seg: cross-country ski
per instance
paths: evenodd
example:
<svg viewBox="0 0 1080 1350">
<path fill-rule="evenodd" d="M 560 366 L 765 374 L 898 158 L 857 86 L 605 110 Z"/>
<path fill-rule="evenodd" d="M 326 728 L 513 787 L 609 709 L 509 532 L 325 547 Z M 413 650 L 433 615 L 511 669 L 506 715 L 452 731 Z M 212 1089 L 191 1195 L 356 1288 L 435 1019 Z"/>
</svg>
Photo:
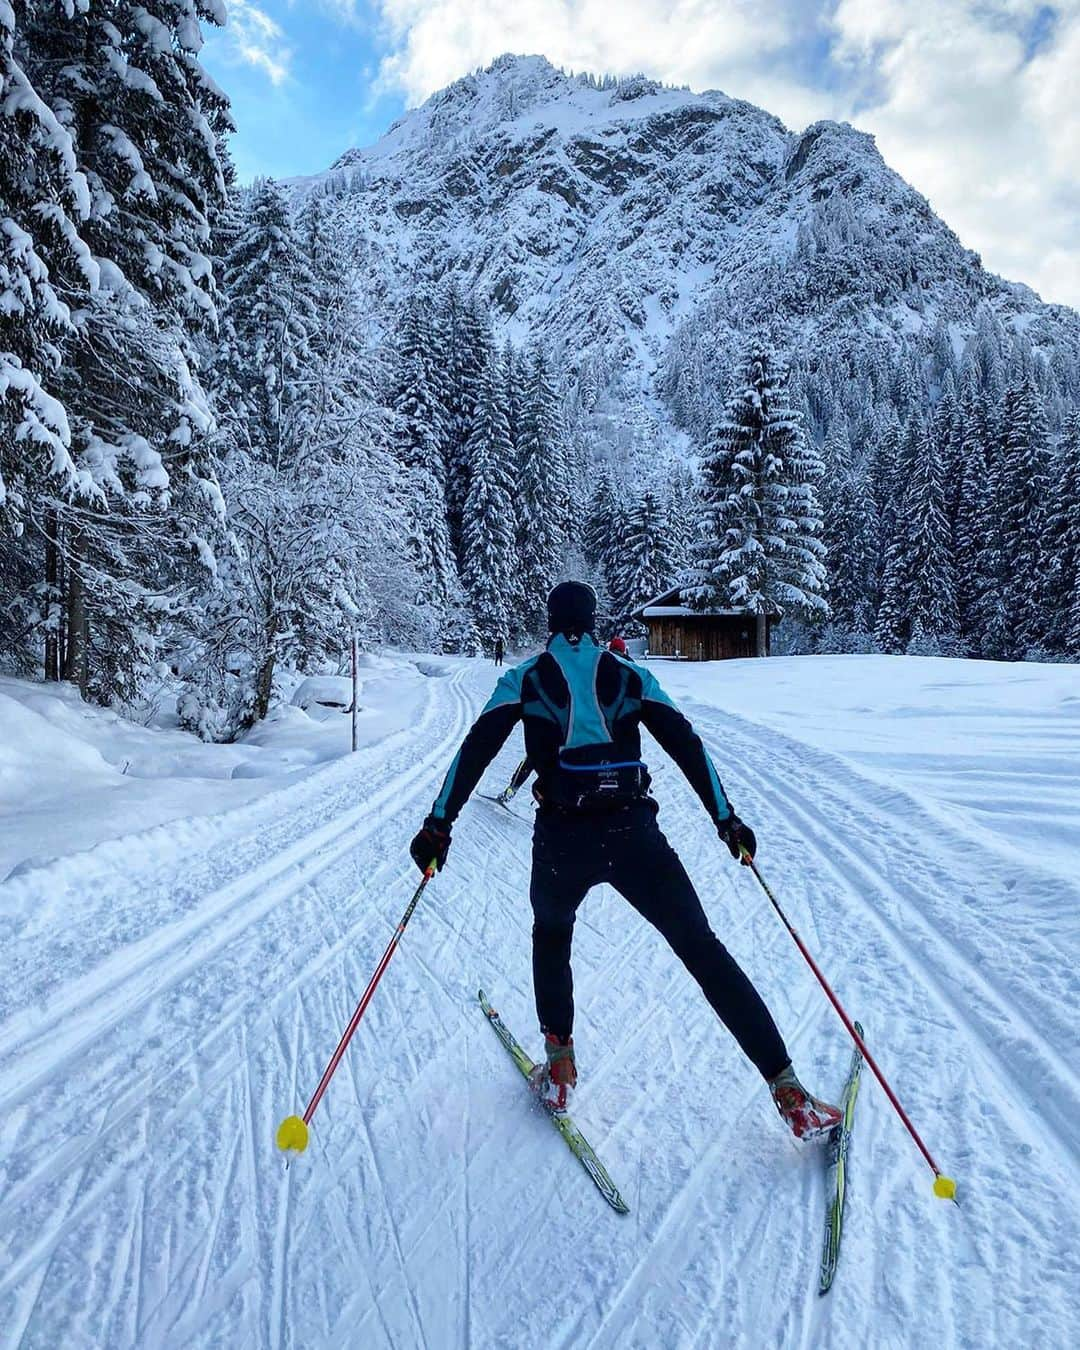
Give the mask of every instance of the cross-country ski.
<svg viewBox="0 0 1080 1350">
<path fill-rule="evenodd" d="M 831 1288 L 836 1272 L 843 1232 L 843 1223 L 847 1196 L 848 1158 L 851 1145 L 855 1103 L 859 1088 L 862 1054 L 857 1046 L 853 1051 L 848 1077 L 840 1101 L 842 1119 L 834 1129 L 827 1145 L 825 1192 L 826 1204 L 825 1232 L 819 1280 L 819 1294 L 825 1294 Z M 861 1037 L 864 1033 L 861 1024 L 855 1022 L 855 1026 Z"/>
<path fill-rule="evenodd" d="M 629 1213 L 628 1207 L 595 1151 L 566 1112 L 549 1110 L 541 1106 L 540 1110 L 546 1115 L 609 1205 L 618 1213 Z M 481 990 L 478 995 L 481 1008 L 516 1066 L 530 1086 L 537 1067 L 523 1050 L 498 1013 Z"/>
</svg>

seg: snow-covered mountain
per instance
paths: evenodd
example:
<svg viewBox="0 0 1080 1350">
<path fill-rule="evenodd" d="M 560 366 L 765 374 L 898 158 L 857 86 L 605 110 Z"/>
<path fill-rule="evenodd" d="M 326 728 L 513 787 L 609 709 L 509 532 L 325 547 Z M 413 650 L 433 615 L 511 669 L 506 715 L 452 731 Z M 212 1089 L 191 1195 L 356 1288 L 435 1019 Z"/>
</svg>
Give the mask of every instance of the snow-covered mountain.
<svg viewBox="0 0 1080 1350">
<path fill-rule="evenodd" d="M 855 347 L 871 335 L 889 345 L 949 325 L 956 347 L 986 301 L 1000 320 L 1052 352 L 1068 373 L 1080 369 L 1080 318 L 1068 308 L 1046 305 L 1029 288 L 990 275 L 914 189 L 884 163 L 871 137 L 844 124 L 821 122 L 796 135 L 762 109 L 719 92 L 665 88 L 642 76 L 618 82 L 562 73 L 541 57 L 502 56 L 486 70 L 457 81 L 396 122 L 373 147 L 348 151 L 327 173 L 294 183 L 298 194 L 327 189 L 339 197 L 350 246 L 372 280 L 375 304 L 395 301 L 408 285 L 452 275 L 491 300 L 497 320 L 516 341 L 538 331 L 561 346 L 568 371 L 593 370 L 601 387 L 613 381 L 626 408 L 642 401 L 657 410 L 670 344 L 714 347 L 755 320 L 785 320 L 797 348 L 813 349 L 825 338 Z"/>
</svg>

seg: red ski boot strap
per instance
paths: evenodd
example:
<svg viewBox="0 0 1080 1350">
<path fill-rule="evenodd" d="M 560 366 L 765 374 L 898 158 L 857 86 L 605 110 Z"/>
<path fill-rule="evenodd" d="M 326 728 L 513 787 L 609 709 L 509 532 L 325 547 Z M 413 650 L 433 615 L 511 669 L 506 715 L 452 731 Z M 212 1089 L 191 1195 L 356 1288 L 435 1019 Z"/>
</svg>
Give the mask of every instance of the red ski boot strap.
<svg viewBox="0 0 1080 1350">
<path fill-rule="evenodd" d="M 565 1045 L 549 1034 L 545 1038 L 545 1048 L 547 1057 L 548 1075 L 553 1083 L 572 1087 L 576 1085 L 576 1065 L 572 1040 Z"/>
</svg>

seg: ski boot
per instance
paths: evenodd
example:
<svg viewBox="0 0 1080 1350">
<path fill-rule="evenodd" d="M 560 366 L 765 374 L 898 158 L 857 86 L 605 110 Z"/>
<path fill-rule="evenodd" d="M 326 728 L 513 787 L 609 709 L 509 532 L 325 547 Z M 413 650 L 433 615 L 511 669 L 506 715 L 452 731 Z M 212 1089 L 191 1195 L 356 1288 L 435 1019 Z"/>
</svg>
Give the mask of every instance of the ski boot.
<svg viewBox="0 0 1080 1350">
<path fill-rule="evenodd" d="M 507 805 L 514 796 L 516 792 L 516 787 L 511 783 L 498 794 L 495 800 L 500 804 Z"/>
<path fill-rule="evenodd" d="M 770 1079 L 768 1084 L 775 1104 L 780 1115 L 798 1139 L 806 1141 L 824 1138 L 839 1124 L 842 1117 L 840 1109 L 811 1096 L 801 1084 L 790 1064 L 781 1073 Z"/>
<path fill-rule="evenodd" d="M 550 1033 L 545 1033 L 546 1062 L 535 1065 L 530 1074 L 530 1085 L 536 1094 L 541 1105 L 550 1112 L 562 1112 L 567 1109 L 569 1094 L 578 1082 L 572 1037 L 565 1041 Z"/>
</svg>

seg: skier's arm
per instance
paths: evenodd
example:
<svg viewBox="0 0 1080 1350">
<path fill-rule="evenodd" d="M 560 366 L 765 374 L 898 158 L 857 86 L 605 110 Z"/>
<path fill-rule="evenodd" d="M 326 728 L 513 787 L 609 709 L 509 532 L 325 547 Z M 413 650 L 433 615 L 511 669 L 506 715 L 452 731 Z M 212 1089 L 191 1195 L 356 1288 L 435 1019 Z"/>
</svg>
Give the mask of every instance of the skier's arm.
<svg viewBox="0 0 1080 1350">
<path fill-rule="evenodd" d="M 491 761 L 498 752 L 521 715 L 521 676 L 518 668 L 506 672 L 499 680 L 491 697 L 467 735 L 452 763 L 429 816 L 450 827 Z"/>
<path fill-rule="evenodd" d="M 650 672 L 642 668 L 642 705 L 641 720 L 661 746 L 677 764 L 701 800 L 710 817 L 718 827 L 735 815 L 708 752 L 688 719 L 678 710 Z"/>
</svg>

